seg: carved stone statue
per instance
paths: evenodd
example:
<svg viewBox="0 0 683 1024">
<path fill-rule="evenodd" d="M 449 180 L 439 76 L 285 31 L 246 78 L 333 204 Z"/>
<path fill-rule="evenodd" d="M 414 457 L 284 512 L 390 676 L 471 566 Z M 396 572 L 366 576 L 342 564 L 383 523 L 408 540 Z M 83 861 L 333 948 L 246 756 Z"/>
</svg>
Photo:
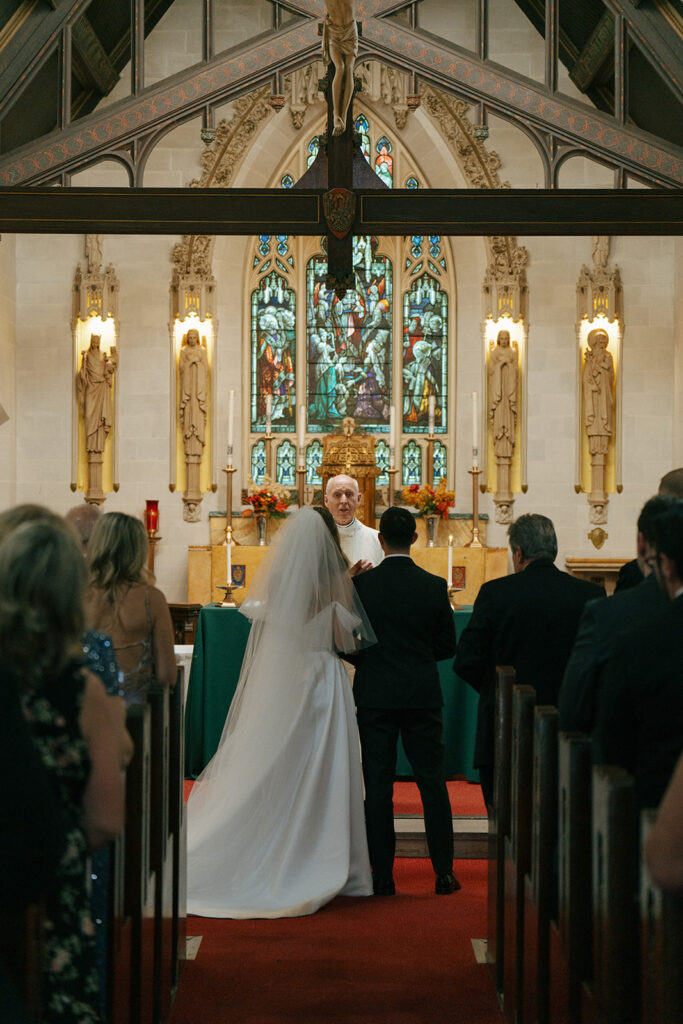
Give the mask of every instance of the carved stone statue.
<svg viewBox="0 0 683 1024">
<path fill-rule="evenodd" d="M 613 417 L 613 388 L 615 377 L 613 359 L 607 348 L 609 340 L 606 330 L 594 329 L 588 334 L 583 373 L 584 417 L 591 455 L 607 455 L 609 439 L 612 435 Z"/>
<path fill-rule="evenodd" d="M 327 66 L 331 61 L 336 69 L 332 87 L 333 113 L 333 136 L 343 135 L 354 88 L 353 71 L 358 49 L 358 36 L 354 0 L 326 0 L 327 13 L 323 22 L 322 43 L 323 58 Z"/>
<path fill-rule="evenodd" d="M 209 366 L 206 348 L 202 345 L 198 331 L 192 327 L 184 337 L 179 356 L 179 412 L 187 472 L 186 489 L 184 496 L 185 502 L 194 506 L 201 501 L 200 482 L 200 462 L 206 442 L 207 400 L 209 385 Z"/>
<path fill-rule="evenodd" d="M 489 376 L 489 415 L 492 422 L 494 451 L 497 457 L 512 458 L 515 445 L 515 430 L 517 414 L 518 380 L 518 355 L 516 346 L 511 346 L 509 330 L 500 330 L 497 335 L 496 344 L 490 352 L 488 372 Z"/>
<path fill-rule="evenodd" d="M 118 365 L 117 349 L 112 344 L 109 356 L 100 349 L 101 336 L 92 333 L 89 348 L 83 352 L 77 379 L 77 394 L 79 409 L 84 422 L 85 444 L 88 460 L 88 486 L 85 499 L 96 504 L 104 500 L 104 493 L 102 489 L 102 468 L 104 447 L 112 426 L 112 380 Z"/>
</svg>

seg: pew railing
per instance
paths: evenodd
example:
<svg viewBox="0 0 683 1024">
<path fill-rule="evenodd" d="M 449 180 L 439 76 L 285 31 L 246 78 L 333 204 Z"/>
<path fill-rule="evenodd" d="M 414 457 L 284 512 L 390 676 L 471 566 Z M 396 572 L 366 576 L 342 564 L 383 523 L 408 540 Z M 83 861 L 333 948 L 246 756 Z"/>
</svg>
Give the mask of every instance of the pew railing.
<svg viewBox="0 0 683 1024">
<path fill-rule="evenodd" d="M 515 669 L 509 666 L 497 667 L 496 697 L 495 702 L 494 793 L 493 806 L 488 807 L 488 883 L 487 962 L 491 969 L 496 989 L 501 994 L 503 989 L 504 953 L 504 913 L 505 909 L 504 892 L 505 839 L 510 832 L 510 790 L 512 690 L 515 683 Z"/>
</svg>

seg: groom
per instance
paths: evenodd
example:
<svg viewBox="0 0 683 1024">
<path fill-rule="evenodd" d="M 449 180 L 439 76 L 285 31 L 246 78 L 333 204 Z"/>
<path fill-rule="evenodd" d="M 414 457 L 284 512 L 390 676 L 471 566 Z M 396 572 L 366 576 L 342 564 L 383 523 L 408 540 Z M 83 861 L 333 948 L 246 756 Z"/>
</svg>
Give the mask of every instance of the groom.
<svg viewBox="0 0 683 1024">
<path fill-rule="evenodd" d="M 396 891 L 392 874 L 395 846 L 393 810 L 393 788 L 399 732 L 419 789 L 424 809 L 425 829 L 432 864 L 436 874 L 436 894 L 450 894 L 461 887 L 453 873 L 453 844 L 452 813 L 443 770 L 442 697 L 436 661 L 451 657 L 456 647 L 455 628 L 445 580 L 420 569 L 410 558 L 410 547 L 417 537 L 413 514 L 403 507 L 390 507 L 380 519 L 379 540 L 385 556 L 380 565 L 352 579 L 376 634 L 378 643 L 349 657 L 356 667 L 354 688 L 366 790 L 365 815 L 374 892 L 378 895 L 392 895 Z"/>
</svg>

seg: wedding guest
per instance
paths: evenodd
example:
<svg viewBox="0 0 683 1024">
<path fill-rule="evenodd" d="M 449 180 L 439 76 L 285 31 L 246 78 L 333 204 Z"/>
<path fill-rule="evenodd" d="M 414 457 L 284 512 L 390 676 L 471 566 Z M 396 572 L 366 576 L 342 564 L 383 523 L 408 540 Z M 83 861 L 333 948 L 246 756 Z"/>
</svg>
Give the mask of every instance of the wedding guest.
<svg viewBox="0 0 683 1024">
<path fill-rule="evenodd" d="M 677 766 L 659 807 L 656 820 L 645 843 L 645 858 L 650 875 L 655 883 L 665 889 L 683 890 L 683 754 L 678 761 Z"/>
<path fill-rule="evenodd" d="M 635 587 L 642 582 L 645 577 L 640 556 L 641 538 L 637 535 L 637 547 L 638 555 L 635 559 L 624 564 L 619 571 L 615 587 L 615 593 Z M 666 496 L 683 499 L 683 467 L 669 471 L 661 478 L 657 492 L 659 496 Z"/>
<path fill-rule="evenodd" d="M 671 497 L 657 496 L 645 503 L 638 519 L 638 565 L 643 581 L 640 586 L 624 589 L 620 593 L 587 603 L 581 618 L 573 647 L 558 694 L 559 725 L 562 730 L 576 730 L 591 733 L 594 725 L 598 690 L 601 674 L 608 659 L 618 645 L 625 632 L 657 617 L 666 610 L 667 601 L 653 571 L 654 555 L 654 524 L 658 515 L 677 500 Z"/>
<path fill-rule="evenodd" d="M 111 637 L 119 668 L 123 671 L 121 689 L 127 705 L 144 702 L 150 686 L 154 681 L 171 688 L 175 685 L 177 671 L 173 646 L 174 638 L 172 622 L 164 594 L 153 585 L 153 579 L 146 567 L 148 543 L 143 523 L 137 518 L 118 512 L 104 514 L 94 529 L 88 548 L 90 586 L 86 594 L 86 617 L 88 626 Z"/>
<path fill-rule="evenodd" d="M 556 568 L 554 564 L 558 549 L 555 529 L 550 519 L 540 514 L 524 514 L 511 524 L 508 531 L 514 574 L 484 583 L 479 590 L 470 620 L 460 637 L 453 670 L 480 694 L 473 765 L 479 769 L 483 796 L 488 806 L 493 804 L 494 740 L 496 667 L 501 665 L 514 666 L 518 683 L 535 687 L 538 704 L 556 704 L 562 676 L 574 642 L 580 617 L 587 602 L 605 595 L 604 588 L 572 576 Z"/>
<path fill-rule="evenodd" d="M 654 521 L 655 573 L 670 603 L 662 614 L 626 634 L 607 664 L 599 693 L 594 740 L 594 760 L 598 763 L 620 765 L 633 775 L 641 807 L 658 807 L 683 748 L 683 687 L 680 682 L 683 663 L 683 501 L 675 501 Z"/>
<path fill-rule="evenodd" d="M 393 789 L 399 733 L 422 798 L 429 853 L 436 876 L 435 893 L 448 895 L 461 887 L 453 872 L 453 844 L 452 813 L 444 773 L 444 748 L 442 732 L 442 695 L 436 661 L 452 656 L 455 650 L 455 628 L 445 580 L 420 569 L 410 557 L 410 548 L 416 539 L 415 518 L 407 508 L 391 507 L 381 516 L 379 538 L 385 557 L 380 566 L 355 577 L 353 581 L 377 638 L 377 644 L 348 658 L 356 668 L 354 688 L 366 791 L 365 816 L 375 895 L 394 895 L 393 865 L 395 849 Z"/>
<path fill-rule="evenodd" d="M 82 504 L 72 507 L 65 513 L 64 518 L 75 530 L 82 543 L 84 555 L 87 554 L 87 547 L 94 528 L 98 521 L 101 519 L 102 513 L 100 509 L 97 505 L 91 503 L 83 502 Z"/>
<path fill-rule="evenodd" d="M 83 628 L 83 591 L 85 572 L 82 555 L 68 526 L 46 511 L 46 518 L 22 524 L 5 534 L 0 544 L 0 646 L 5 664 L 21 688 L 24 715 L 43 764 L 52 781 L 67 836 L 53 891 L 47 895 L 44 974 L 45 1019 L 84 1024 L 99 1021 L 97 972 L 95 964 L 94 929 L 90 913 L 87 875 L 88 853 L 110 841 L 123 828 L 124 802 L 123 770 L 133 751 L 125 726 L 125 707 L 121 699 L 108 697 L 100 681 L 80 666 L 80 638 Z"/>
<path fill-rule="evenodd" d="M 352 477 L 345 474 L 340 474 L 330 478 L 327 484 L 324 503 L 331 513 L 337 526 L 343 551 L 350 563 L 352 576 L 379 564 L 384 556 L 378 537 L 377 531 L 361 523 L 355 516 L 362 500 L 357 481 Z"/>
</svg>

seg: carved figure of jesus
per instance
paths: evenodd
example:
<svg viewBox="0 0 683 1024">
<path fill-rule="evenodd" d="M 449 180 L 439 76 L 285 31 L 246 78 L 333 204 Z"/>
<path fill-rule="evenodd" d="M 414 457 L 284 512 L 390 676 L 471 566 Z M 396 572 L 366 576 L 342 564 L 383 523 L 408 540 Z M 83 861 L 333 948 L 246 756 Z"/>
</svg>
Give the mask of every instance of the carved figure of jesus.
<svg viewBox="0 0 683 1024">
<path fill-rule="evenodd" d="M 322 43 L 322 53 L 325 64 L 334 63 L 335 73 L 332 85 L 333 113 L 333 136 L 339 136 L 344 132 L 354 87 L 353 76 L 354 65 L 358 50 L 358 36 L 354 0 L 326 0 L 327 13 L 323 22 Z"/>
<path fill-rule="evenodd" d="M 118 364 L 118 359 L 115 346 L 111 347 L 110 356 L 100 350 L 100 335 L 91 335 L 89 348 L 83 352 L 77 379 L 77 392 L 79 408 L 85 424 L 86 452 L 102 453 L 112 425 L 112 410 L 111 387 L 113 376 Z"/>
<path fill-rule="evenodd" d="M 491 351 L 489 359 L 489 415 L 492 422 L 494 452 L 498 458 L 511 458 L 514 450 L 518 386 L 518 358 L 516 348 L 510 345 L 510 333 L 506 330 L 500 330 L 497 335 L 496 344 Z"/>
<path fill-rule="evenodd" d="M 207 398 L 209 371 L 207 352 L 201 344 L 197 329 L 190 329 L 183 340 L 179 357 L 180 413 L 183 435 L 185 456 L 200 457 L 204 448 L 207 413 Z"/>
<path fill-rule="evenodd" d="M 594 329 L 588 334 L 582 382 L 584 394 L 584 419 L 589 442 L 590 455 L 607 455 L 609 438 L 612 434 L 613 412 L 613 387 L 615 376 L 613 359 L 607 348 L 609 340 L 607 332 L 602 329 Z"/>
</svg>

